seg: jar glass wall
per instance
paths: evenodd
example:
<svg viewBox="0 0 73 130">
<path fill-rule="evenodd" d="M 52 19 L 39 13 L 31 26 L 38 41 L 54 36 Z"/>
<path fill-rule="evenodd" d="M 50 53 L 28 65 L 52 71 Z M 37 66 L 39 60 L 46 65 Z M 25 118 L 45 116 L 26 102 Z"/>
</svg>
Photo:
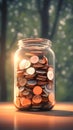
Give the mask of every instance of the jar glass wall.
<svg viewBox="0 0 73 130">
<path fill-rule="evenodd" d="M 23 39 L 18 41 L 19 48 L 16 52 L 14 58 L 14 103 L 17 108 L 21 110 L 51 110 L 55 103 L 55 55 L 52 49 L 51 48 L 51 41 L 46 39 L 38 38 L 29 38 L 27 39 Z"/>
</svg>

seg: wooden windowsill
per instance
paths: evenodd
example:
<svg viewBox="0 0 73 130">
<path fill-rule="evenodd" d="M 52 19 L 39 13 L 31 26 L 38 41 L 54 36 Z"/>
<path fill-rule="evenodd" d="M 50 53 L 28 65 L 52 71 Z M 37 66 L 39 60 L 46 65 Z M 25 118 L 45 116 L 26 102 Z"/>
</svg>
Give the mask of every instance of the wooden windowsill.
<svg viewBox="0 0 73 130">
<path fill-rule="evenodd" d="M 61 103 L 56 103 L 55 107 L 52 109 L 54 110 L 42 112 L 34 112 L 22 111 L 18 111 L 12 103 L 0 103 L 0 130 L 73 130 L 73 103 L 65 102 Z"/>
</svg>

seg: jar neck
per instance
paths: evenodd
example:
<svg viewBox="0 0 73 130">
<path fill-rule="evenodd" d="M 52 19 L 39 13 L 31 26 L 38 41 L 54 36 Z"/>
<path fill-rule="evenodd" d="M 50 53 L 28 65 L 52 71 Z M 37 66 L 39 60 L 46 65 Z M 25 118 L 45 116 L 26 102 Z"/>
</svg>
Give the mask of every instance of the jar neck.
<svg viewBox="0 0 73 130">
<path fill-rule="evenodd" d="M 27 39 L 22 39 L 18 41 L 18 44 L 19 48 L 29 48 L 30 49 L 34 48 L 38 50 L 48 48 L 46 47 L 51 47 L 51 41 L 47 39 L 41 38 L 25 38 Z"/>
</svg>

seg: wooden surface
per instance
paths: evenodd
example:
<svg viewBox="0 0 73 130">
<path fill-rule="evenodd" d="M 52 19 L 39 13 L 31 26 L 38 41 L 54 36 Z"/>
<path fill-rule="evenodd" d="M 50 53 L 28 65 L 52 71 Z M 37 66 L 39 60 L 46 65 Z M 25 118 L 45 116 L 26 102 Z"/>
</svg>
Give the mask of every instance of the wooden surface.
<svg viewBox="0 0 73 130">
<path fill-rule="evenodd" d="M 0 130 L 73 130 L 73 103 L 56 103 L 56 104 L 52 111 L 41 112 L 37 112 L 17 111 L 17 110 L 13 104 L 9 103 L 0 103 Z"/>
</svg>

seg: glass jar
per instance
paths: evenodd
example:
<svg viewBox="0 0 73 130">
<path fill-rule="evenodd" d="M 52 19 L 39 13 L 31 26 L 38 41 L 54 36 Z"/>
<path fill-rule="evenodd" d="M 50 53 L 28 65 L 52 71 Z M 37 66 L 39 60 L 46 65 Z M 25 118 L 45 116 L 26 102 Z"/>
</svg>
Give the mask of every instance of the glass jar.
<svg viewBox="0 0 73 130">
<path fill-rule="evenodd" d="M 27 39 L 22 39 L 18 41 L 19 48 L 16 52 L 14 58 L 14 103 L 17 108 L 21 110 L 51 110 L 53 107 L 55 103 L 55 55 L 52 49 L 51 48 L 51 41 L 47 39 L 39 38 L 25 38 Z"/>
</svg>

